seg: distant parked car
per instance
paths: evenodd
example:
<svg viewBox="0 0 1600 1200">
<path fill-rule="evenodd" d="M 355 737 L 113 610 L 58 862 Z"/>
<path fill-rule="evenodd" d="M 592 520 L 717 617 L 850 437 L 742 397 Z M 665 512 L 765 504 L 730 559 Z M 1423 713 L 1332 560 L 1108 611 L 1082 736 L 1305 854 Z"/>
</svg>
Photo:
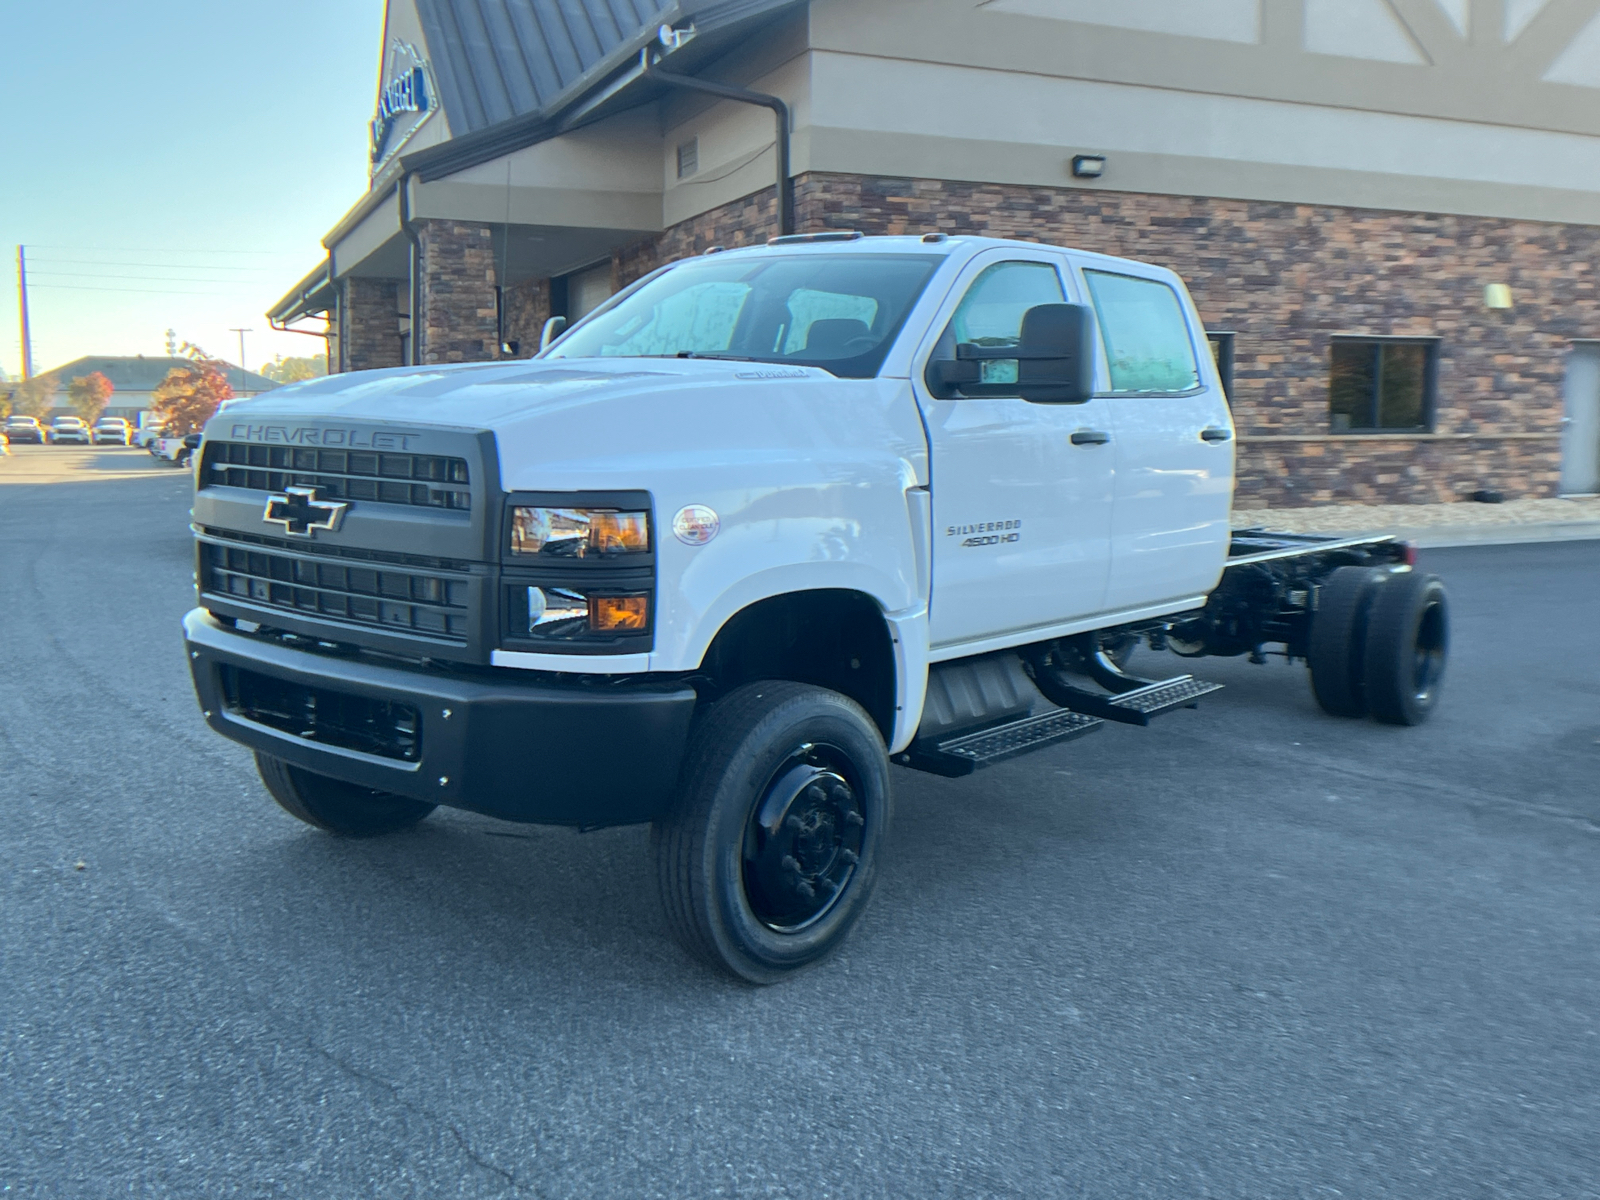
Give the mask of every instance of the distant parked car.
<svg viewBox="0 0 1600 1200">
<path fill-rule="evenodd" d="M 198 431 L 182 436 L 162 436 L 151 443 L 150 452 L 159 459 L 173 466 L 186 467 L 190 464 L 193 454 L 200 447 L 201 435 Z"/>
<path fill-rule="evenodd" d="M 46 433 L 36 418 L 29 416 L 12 415 L 6 419 L 5 430 L 9 442 L 13 444 L 27 443 L 36 444 L 44 444 L 47 439 Z"/>
<path fill-rule="evenodd" d="M 135 430 L 132 435 L 131 444 L 140 448 L 151 449 L 155 440 L 162 436 L 162 427 L 158 425 L 144 425 Z"/>
<path fill-rule="evenodd" d="M 55 444 L 78 444 L 87 446 L 91 444 L 91 434 L 89 428 L 82 419 L 75 417 L 58 417 L 52 423 L 49 430 L 49 440 Z"/>
<path fill-rule="evenodd" d="M 109 444 L 125 446 L 129 444 L 131 433 L 128 421 L 123 418 L 101 418 L 94 426 L 91 436 L 93 445 Z"/>
</svg>

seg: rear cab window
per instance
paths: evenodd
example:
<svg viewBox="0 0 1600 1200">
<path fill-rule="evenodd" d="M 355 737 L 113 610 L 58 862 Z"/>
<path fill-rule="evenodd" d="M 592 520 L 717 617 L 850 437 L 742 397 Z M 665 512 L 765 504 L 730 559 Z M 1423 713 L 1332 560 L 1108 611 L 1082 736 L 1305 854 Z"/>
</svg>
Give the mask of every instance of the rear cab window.
<svg viewBox="0 0 1600 1200">
<path fill-rule="evenodd" d="M 1195 391 L 1201 387 L 1199 365 L 1184 306 L 1175 289 L 1163 281 L 1088 268 L 1083 271 L 1105 353 L 1110 393 L 1121 395 L 1171 395 Z"/>
</svg>

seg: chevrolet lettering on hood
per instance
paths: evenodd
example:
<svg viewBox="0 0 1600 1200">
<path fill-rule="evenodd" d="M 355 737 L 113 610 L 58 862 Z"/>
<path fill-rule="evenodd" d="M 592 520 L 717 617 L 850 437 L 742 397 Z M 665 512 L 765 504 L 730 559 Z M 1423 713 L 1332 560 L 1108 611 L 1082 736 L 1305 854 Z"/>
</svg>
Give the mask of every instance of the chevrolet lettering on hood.
<svg viewBox="0 0 1600 1200">
<path fill-rule="evenodd" d="M 401 452 L 411 449 L 412 443 L 424 436 L 419 432 L 350 428 L 333 428 L 310 426 L 295 426 L 238 422 L 230 427 L 229 436 L 232 440 L 271 444 Z"/>
</svg>

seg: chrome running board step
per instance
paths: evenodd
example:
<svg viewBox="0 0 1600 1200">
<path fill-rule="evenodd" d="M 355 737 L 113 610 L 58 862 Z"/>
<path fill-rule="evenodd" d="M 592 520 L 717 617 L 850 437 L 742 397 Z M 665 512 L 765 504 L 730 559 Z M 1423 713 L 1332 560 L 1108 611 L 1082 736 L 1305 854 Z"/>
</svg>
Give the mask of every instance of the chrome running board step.
<svg viewBox="0 0 1600 1200">
<path fill-rule="evenodd" d="M 1072 711 L 1102 719 L 1132 725 L 1147 726 L 1152 718 L 1182 708 L 1195 708 L 1200 697 L 1222 690 L 1223 685 L 1202 681 L 1187 674 L 1108 696 L 1074 688 L 1061 688 L 1061 702 Z"/>
<path fill-rule="evenodd" d="M 944 737 L 936 741 L 918 741 L 895 758 L 895 762 L 923 771 L 948 777 L 963 777 L 982 767 L 1090 733 L 1104 724 L 1100 718 L 1065 709 L 1058 709 L 1041 715 L 1025 717 L 977 732 Z"/>
</svg>

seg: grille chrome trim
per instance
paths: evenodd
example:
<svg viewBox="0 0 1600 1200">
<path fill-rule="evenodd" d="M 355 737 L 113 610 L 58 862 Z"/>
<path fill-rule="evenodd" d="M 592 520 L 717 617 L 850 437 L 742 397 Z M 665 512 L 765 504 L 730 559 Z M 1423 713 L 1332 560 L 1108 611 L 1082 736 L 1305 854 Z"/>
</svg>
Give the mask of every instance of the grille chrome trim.
<svg viewBox="0 0 1600 1200">
<path fill-rule="evenodd" d="M 208 540 L 200 542 L 200 593 L 222 599 L 310 619 L 444 642 L 465 648 L 473 626 L 471 577 L 465 573 L 395 569 L 336 561 L 330 556 L 287 553 Z"/>
<path fill-rule="evenodd" d="M 469 560 L 415 555 L 325 543 L 311 543 L 230 529 L 194 524 L 190 528 L 201 540 L 255 546 L 296 556 L 319 556 L 343 558 L 360 561 L 415 567 L 425 571 L 465 574 L 471 570 L 472 564 Z"/>
<path fill-rule="evenodd" d="M 206 442 L 200 477 L 201 486 L 217 485 L 280 493 L 291 487 L 315 487 L 328 499 L 461 511 L 471 510 L 470 471 L 467 459 L 451 456 L 272 445 L 222 440 Z"/>
</svg>

